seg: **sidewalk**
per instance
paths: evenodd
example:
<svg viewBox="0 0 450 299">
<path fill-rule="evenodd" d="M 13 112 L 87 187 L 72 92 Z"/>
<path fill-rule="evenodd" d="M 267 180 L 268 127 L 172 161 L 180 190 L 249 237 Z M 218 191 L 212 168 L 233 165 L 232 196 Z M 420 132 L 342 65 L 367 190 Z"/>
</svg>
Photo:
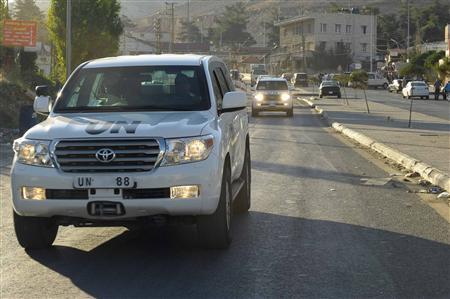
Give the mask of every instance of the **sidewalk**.
<svg viewBox="0 0 450 299">
<path fill-rule="evenodd" d="M 333 98 L 326 98 L 320 99 L 316 98 L 310 101 L 324 110 L 330 123 L 337 122 L 352 130 L 365 135 L 375 141 L 386 145 L 391 148 L 438 169 L 448 176 L 450 172 L 450 121 L 444 120 L 419 113 L 412 112 L 412 128 L 408 128 L 409 111 L 369 101 L 370 114 L 367 113 L 366 107 L 364 99 L 349 99 L 349 105 L 345 105 L 345 100 Z"/>
</svg>

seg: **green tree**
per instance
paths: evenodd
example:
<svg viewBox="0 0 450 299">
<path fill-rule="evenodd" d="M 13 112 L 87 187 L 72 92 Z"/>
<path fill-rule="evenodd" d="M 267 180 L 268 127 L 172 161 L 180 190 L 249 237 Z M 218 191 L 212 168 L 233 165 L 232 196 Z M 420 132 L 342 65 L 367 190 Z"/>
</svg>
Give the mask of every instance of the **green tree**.
<svg viewBox="0 0 450 299">
<path fill-rule="evenodd" d="M 0 0 L 0 40 L 1 42 L 3 38 L 2 34 L 3 32 L 3 21 L 8 18 L 7 4 L 6 0 Z M 7 54 L 7 48 L 4 47 L 0 41 L 0 68 L 4 66 Z"/>
<path fill-rule="evenodd" d="M 200 30 L 193 20 L 191 21 L 185 20 L 181 22 L 182 29 L 180 33 L 179 34 L 179 39 L 184 42 L 188 42 L 197 43 L 201 42 L 202 38 L 202 36 Z"/>
<path fill-rule="evenodd" d="M 279 9 L 276 7 L 271 7 L 269 13 L 268 20 L 262 21 L 261 25 L 264 29 L 264 25 L 265 27 L 267 43 L 265 46 L 272 48 L 279 45 L 280 41 L 280 29 L 277 25 L 276 27 L 275 24 L 280 18 L 279 13 Z"/>
<path fill-rule="evenodd" d="M 239 45 L 245 43 L 246 47 L 256 43 L 253 37 L 247 31 L 247 26 L 249 18 L 249 14 L 247 10 L 247 5 L 242 2 L 238 2 L 232 5 L 226 6 L 223 14 L 217 18 L 216 23 L 219 25 L 213 29 L 211 33 L 211 39 L 217 46 L 221 43 L 235 49 L 239 48 Z"/>
<path fill-rule="evenodd" d="M 116 0 L 94 0 L 90 1 L 72 1 L 72 41 L 72 52 L 71 69 L 83 62 L 92 59 L 116 55 L 119 47 L 119 38 L 123 31 L 123 26 L 119 16 L 120 8 L 120 3 Z M 50 37 L 55 47 L 57 56 L 55 77 L 63 81 L 67 78 L 65 74 L 66 26 L 66 0 L 52 0 L 49 12 L 48 21 L 48 26 L 50 33 Z"/>
<path fill-rule="evenodd" d="M 362 89 L 363 91 L 366 105 L 367 113 L 370 113 L 366 92 L 366 90 L 368 86 L 368 75 L 366 71 L 362 70 L 354 70 L 350 75 L 350 81 L 352 82 L 352 86 L 359 89 Z"/>
</svg>

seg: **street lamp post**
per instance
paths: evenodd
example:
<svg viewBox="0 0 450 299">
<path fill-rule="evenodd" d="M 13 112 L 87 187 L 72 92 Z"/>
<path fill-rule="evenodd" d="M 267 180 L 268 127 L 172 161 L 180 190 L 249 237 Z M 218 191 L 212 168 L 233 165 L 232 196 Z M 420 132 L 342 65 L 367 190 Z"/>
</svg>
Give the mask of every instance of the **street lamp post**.
<svg viewBox="0 0 450 299">
<path fill-rule="evenodd" d="M 72 7 L 71 4 L 71 0 L 67 0 L 66 15 L 66 78 L 70 77 L 71 71 L 71 46 L 72 48 L 71 41 L 71 33 L 72 29 L 71 22 L 71 11 Z"/>
</svg>

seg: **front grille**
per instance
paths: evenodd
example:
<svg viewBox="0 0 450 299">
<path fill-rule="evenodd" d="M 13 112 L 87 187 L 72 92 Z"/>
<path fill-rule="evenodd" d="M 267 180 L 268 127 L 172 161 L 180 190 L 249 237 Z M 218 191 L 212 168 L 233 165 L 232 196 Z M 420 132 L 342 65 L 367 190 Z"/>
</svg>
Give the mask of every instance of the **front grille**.
<svg viewBox="0 0 450 299">
<path fill-rule="evenodd" d="M 52 199 L 56 200 L 57 199 L 65 199 L 69 200 L 74 199 L 86 200 L 89 198 L 88 191 L 89 190 L 84 190 L 64 189 L 46 189 L 46 198 L 51 200 Z"/>
<path fill-rule="evenodd" d="M 96 140 L 64 140 L 60 141 L 56 144 L 54 153 L 56 161 L 62 171 L 66 172 L 77 173 L 110 172 L 140 172 L 152 170 L 160 157 L 162 145 L 155 139 L 126 139 L 106 140 L 98 139 Z M 111 149 L 115 154 L 115 158 L 109 162 L 100 162 L 96 157 L 96 153 L 101 149 Z"/>
<path fill-rule="evenodd" d="M 281 101 L 281 96 L 279 95 L 268 95 L 265 100 L 266 101 Z"/>
<path fill-rule="evenodd" d="M 123 189 L 122 193 L 123 199 L 143 199 L 162 198 L 169 198 L 170 196 L 170 188 L 153 188 L 151 189 L 147 188 L 145 189 Z"/>
</svg>

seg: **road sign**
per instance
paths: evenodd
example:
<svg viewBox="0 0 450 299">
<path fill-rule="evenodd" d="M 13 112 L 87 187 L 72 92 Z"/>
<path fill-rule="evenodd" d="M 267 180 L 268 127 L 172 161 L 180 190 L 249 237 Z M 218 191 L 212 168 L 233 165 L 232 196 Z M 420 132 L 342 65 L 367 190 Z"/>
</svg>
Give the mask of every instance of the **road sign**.
<svg viewBox="0 0 450 299">
<path fill-rule="evenodd" d="M 3 29 L 3 36 L 2 45 L 7 46 L 26 47 L 36 47 L 36 39 L 37 25 L 35 21 L 6 20 L 4 20 Z"/>
</svg>

